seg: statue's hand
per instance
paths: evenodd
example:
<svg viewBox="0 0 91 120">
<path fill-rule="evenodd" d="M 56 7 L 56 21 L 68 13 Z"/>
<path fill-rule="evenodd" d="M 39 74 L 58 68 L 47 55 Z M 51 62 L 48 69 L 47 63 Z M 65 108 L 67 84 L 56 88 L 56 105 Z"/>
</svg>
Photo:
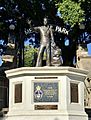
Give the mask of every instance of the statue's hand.
<svg viewBox="0 0 91 120">
<path fill-rule="evenodd" d="M 33 32 L 31 28 L 27 29 L 24 30 L 24 31 L 26 35 L 27 35 Z"/>
</svg>

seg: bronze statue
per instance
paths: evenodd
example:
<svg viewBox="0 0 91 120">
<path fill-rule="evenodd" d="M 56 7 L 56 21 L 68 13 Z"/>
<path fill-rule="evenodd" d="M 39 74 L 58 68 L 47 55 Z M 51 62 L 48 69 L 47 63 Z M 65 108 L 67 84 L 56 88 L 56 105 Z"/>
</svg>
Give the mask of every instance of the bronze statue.
<svg viewBox="0 0 91 120">
<path fill-rule="evenodd" d="M 34 26 L 34 30 L 36 30 L 40 32 L 40 40 L 41 38 L 40 43 L 40 47 L 38 55 L 37 60 L 36 66 L 38 67 L 42 66 L 42 62 L 44 53 L 45 50 L 46 52 L 46 66 L 51 66 L 51 42 L 55 41 L 54 40 L 52 28 L 48 25 L 48 19 L 46 18 L 44 18 L 44 25 L 43 26 L 35 27 Z"/>
<path fill-rule="evenodd" d="M 58 46 L 51 46 L 52 48 L 51 47 L 52 51 L 51 49 L 52 53 L 52 58 L 51 62 L 52 66 L 57 66 L 57 67 L 62 65 L 63 64 L 62 55 L 61 57 L 62 53 L 61 50 Z"/>
<path fill-rule="evenodd" d="M 30 30 L 30 32 L 32 31 L 36 31 L 40 32 L 40 46 L 38 55 L 36 65 L 36 67 L 41 67 L 42 65 L 43 58 L 44 56 L 44 52 L 46 52 L 46 66 L 58 66 L 62 65 L 61 52 L 60 50 L 56 45 L 54 41 L 53 31 L 52 26 L 49 26 L 48 23 L 48 19 L 46 18 L 44 18 L 44 25 L 42 26 L 37 27 L 33 27 L 31 23 L 33 22 L 30 20 L 27 21 L 30 26 L 29 32 Z"/>
</svg>

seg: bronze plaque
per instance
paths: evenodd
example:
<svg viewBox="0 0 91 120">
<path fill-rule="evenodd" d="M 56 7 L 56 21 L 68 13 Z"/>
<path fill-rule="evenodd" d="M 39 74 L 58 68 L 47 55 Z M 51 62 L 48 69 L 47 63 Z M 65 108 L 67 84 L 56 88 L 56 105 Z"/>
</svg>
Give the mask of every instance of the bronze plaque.
<svg viewBox="0 0 91 120">
<path fill-rule="evenodd" d="M 79 101 L 78 98 L 78 84 L 74 83 L 71 83 L 70 85 L 71 89 L 70 93 L 71 91 L 71 102 L 76 103 L 80 102 Z"/>
<path fill-rule="evenodd" d="M 57 110 L 58 108 L 58 106 L 56 105 L 35 105 L 35 110 Z"/>
<path fill-rule="evenodd" d="M 22 83 L 18 84 L 15 84 L 15 94 L 14 99 L 15 103 L 19 103 L 22 102 Z"/>
</svg>

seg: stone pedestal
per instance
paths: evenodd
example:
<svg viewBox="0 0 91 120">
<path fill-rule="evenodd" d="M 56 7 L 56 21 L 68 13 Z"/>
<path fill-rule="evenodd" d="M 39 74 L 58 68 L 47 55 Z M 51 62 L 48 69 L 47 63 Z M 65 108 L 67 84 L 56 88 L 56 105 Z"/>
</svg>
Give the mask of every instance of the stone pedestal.
<svg viewBox="0 0 91 120">
<path fill-rule="evenodd" d="M 88 118 L 84 110 L 84 84 L 83 82 L 86 77 L 87 73 L 87 71 L 81 70 L 76 68 L 66 67 L 33 67 L 22 67 L 24 68 L 19 68 L 11 70 L 6 71 L 6 74 L 9 80 L 9 111 L 7 115 L 5 116 L 5 120 L 87 120 Z"/>
<path fill-rule="evenodd" d="M 85 97 L 84 95 L 85 99 L 85 108 L 90 108 L 91 110 L 91 56 L 86 56 L 82 55 L 84 56 L 78 56 L 79 60 L 78 58 L 77 65 L 77 67 L 81 69 L 85 69 L 89 71 L 88 75 L 87 76 L 88 79 L 85 79 L 84 83 L 85 81 Z"/>
</svg>

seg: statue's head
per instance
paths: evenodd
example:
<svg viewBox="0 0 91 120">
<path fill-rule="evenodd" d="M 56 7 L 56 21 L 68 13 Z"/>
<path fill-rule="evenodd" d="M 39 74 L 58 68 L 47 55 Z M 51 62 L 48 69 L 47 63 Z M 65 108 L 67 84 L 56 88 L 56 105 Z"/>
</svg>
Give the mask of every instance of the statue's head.
<svg viewBox="0 0 91 120">
<path fill-rule="evenodd" d="M 48 23 L 48 18 L 46 16 L 44 19 L 44 25 L 47 25 Z"/>
</svg>

